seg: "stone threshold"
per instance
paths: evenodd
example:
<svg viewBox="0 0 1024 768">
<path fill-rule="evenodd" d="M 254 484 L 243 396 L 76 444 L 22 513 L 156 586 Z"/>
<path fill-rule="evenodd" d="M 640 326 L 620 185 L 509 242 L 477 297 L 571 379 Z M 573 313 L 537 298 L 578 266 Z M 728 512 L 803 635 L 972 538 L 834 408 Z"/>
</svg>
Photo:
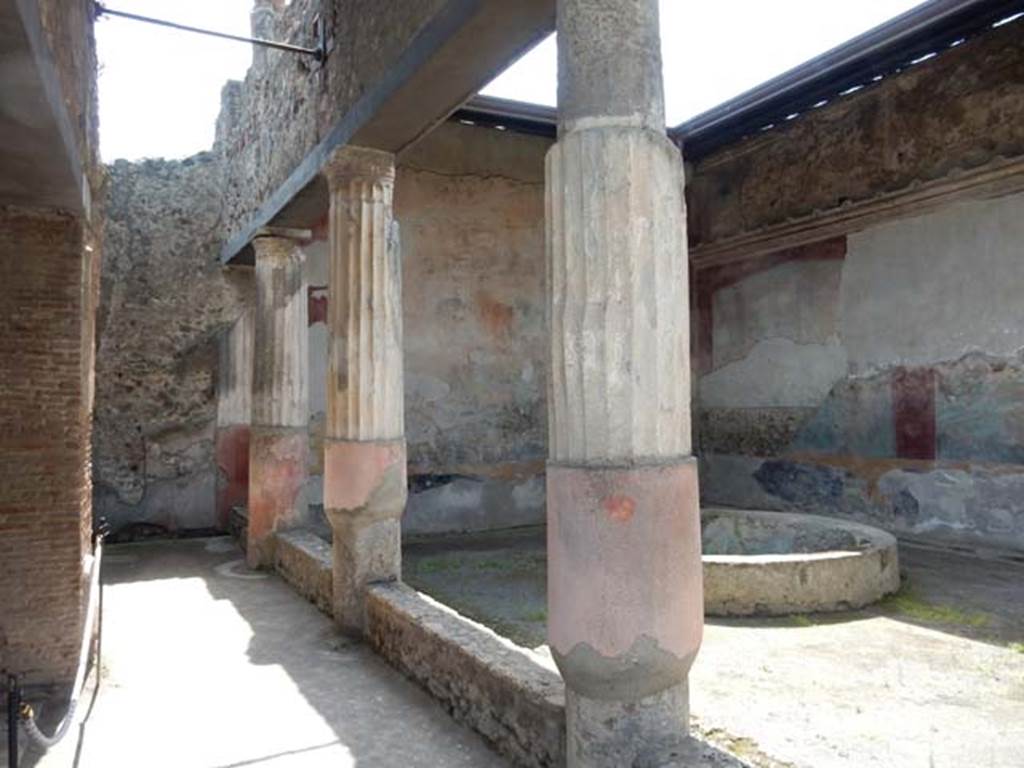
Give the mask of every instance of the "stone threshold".
<svg viewBox="0 0 1024 768">
<path fill-rule="evenodd" d="M 371 585 L 368 596 L 366 641 L 385 660 L 432 695 L 454 719 L 472 728 L 514 764 L 523 768 L 560 768 L 565 765 L 565 706 L 563 681 L 547 657 L 518 645 L 401 582 Z M 300 529 L 276 534 L 275 563 L 276 571 L 304 597 L 330 616 L 332 600 L 331 547 L 314 533 Z M 673 755 L 655 768 L 752 768 L 750 764 L 703 740 L 699 731 L 686 754 Z"/>
</svg>

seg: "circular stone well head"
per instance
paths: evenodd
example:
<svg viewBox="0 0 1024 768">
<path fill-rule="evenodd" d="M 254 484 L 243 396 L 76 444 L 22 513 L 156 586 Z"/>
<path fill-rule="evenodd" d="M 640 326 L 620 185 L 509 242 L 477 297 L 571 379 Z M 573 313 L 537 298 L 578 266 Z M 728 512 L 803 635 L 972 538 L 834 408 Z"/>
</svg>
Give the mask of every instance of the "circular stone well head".
<svg viewBox="0 0 1024 768">
<path fill-rule="evenodd" d="M 848 610 L 866 606 L 899 589 L 897 542 L 891 534 L 869 526 L 815 515 L 721 508 L 704 508 L 702 512 L 702 536 L 705 613 L 710 616 L 784 615 L 788 614 Z"/>
</svg>

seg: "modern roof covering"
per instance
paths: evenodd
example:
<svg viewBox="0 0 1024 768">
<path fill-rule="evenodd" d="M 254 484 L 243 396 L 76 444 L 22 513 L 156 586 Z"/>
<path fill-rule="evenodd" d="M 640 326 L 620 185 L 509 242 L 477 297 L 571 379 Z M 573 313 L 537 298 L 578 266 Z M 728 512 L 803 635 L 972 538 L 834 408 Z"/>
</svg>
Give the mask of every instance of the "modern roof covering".
<svg viewBox="0 0 1024 768">
<path fill-rule="evenodd" d="M 554 138 L 557 133 L 557 110 L 551 107 L 495 97 L 477 95 L 472 98 L 451 116 L 452 120 L 471 125 L 479 125 Z"/>
<path fill-rule="evenodd" d="M 1024 0 L 931 0 L 777 77 L 679 125 L 670 132 L 690 157 L 704 156 L 719 147 L 793 119 L 804 111 L 824 106 L 831 100 L 860 90 L 904 69 L 930 59 L 1024 10 Z"/>
<path fill-rule="evenodd" d="M 746 136 L 757 134 L 796 118 L 803 112 L 821 107 L 834 99 L 859 91 L 909 67 L 928 60 L 989 29 L 1024 16 L 1024 0 L 931 0 L 825 53 L 669 130 L 670 136 L 683 147 L 688 159 L 697 159 Z M 477 95 L 453 115 L 453 120 L 552 137 L 556 135 L 557 111 L 553 108 Z"/>
</svg>

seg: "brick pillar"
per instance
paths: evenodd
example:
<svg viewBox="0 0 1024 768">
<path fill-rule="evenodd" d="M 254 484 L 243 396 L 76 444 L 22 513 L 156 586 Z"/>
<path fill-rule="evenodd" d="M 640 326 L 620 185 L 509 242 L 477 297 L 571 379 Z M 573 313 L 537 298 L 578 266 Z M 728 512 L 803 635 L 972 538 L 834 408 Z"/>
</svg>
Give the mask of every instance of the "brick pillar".
<svg viewBox="0 0 1024 768">
<path fill-rule="evenodd" d="M 688 280 L 681 158 L 665 134 L 657 0 L 558 0 L 560 138 L 547 158 L 548 277 L 552 359 L 549 384 L 548 551 L 549 642 L 567 687 L 568 765 L 590 768 L 662 763 L 686 738 L 688 710 L 687 677 L 701 641 L 703 617 L 697 470 L 691 447 Z"/>
<path fill-rule="evenodd" d="M 250 310 L 245 312 L 220 339 L 218 378 L 218 403 L 215 451 L 218 472 L 216 505 L 217 525 L 222 530 L 227 530 L 231 510 L 235 507 L 248 507 L 250 424 L 251 419 L 254 352 L 254 313 Z"/>
<path fill-rule="evenodd" d="M 249 508 L 247 555 L 251 567 L 266 566 L 273 562 L 273 532 L 298 522 L 304 516 L 303 489 L 307 473 L 308 437 L 308 305 L 303 253 L 292 238 L 260 235 L 254 240 L 257 299 L 254 326 L 254 359 L 249 462 Z"/>
<path fill-rule="evenodd" d="M 402 339 L 401 263 L 392 205 L 395 172 L 392 154 L 347 146 L 336 153 L 324 171 L 330 187 L 327 404 L 324 467 L 324 507 L 333 530 L 334 616 L 343 631 L 360 634 L 365 624 L 365 586 L 370 583 L 401 578 L 400 523 L 407 497 L 404 422 Z"/>
<path fill-rule="evenodd" d="M 91 434 L 94 357 L 94 323 L 98 281 L 98 251 L 91 245 L 82 219 L 43 210 L 0 206 L 0 489 L 0 668 L 19 675 L 27 684 L 70 683 L 76 670 L 87 588 L 85 564 L 91 530 Z"/>
</svg>

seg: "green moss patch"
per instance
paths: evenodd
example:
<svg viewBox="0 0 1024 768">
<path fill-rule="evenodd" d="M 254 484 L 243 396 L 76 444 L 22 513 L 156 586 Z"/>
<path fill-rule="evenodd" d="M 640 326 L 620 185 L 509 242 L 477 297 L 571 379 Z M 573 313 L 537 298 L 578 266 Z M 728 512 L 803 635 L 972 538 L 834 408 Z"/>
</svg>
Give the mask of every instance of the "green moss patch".
<svg viewBox="0 0 1024 768">
<path fill-rule="evenodd" d="M 978 628 L 987 626 L 990 621 L 989 615 L 982 612 L 964 610 L 953 606 L 928 602 L 917 595 L 906 583 L 897 593 L 886 598 L 881 602 L 881 606 L 891 612 L 903 615 L 910 618 L 933 624 Z"/>
</svg>

